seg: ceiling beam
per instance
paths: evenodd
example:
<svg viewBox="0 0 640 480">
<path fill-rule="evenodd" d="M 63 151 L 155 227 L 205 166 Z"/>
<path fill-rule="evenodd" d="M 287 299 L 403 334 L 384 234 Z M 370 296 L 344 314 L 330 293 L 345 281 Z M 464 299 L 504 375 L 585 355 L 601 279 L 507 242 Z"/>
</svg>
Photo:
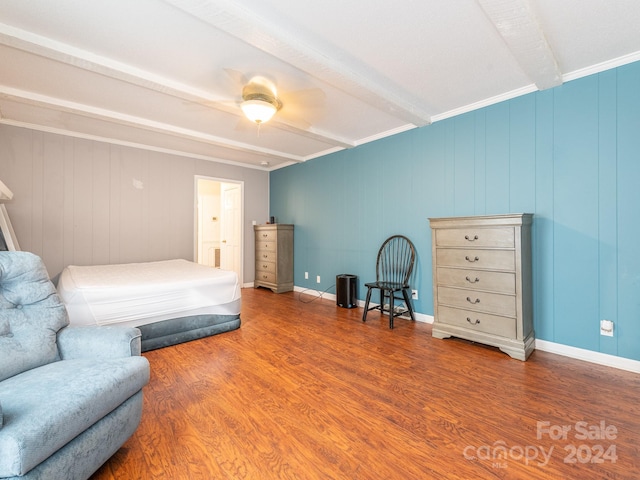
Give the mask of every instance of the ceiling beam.
<svg viewBox="0 0 640 480">
<path fill-rule="evenodd" d="M 242 117 L 240 109 L 228 104 L 228 98 L 221 98 L 201 90 L 105 57 L 100 56 L 5 24 L 0 23 L 0 43 L 20 50 L 29 52 L 43 57 L 154 91 L 181 99 L 191 103 L 197 104 Z M 352 148 L 355 144 L 348 140 L 314 128 L 302 128 L 284 120 L 274 118 L 270 124 L 283 130 L 331 145 L 344 148 Z"/>
<path fill-rule="evenodd" d="M 284 26 L 274 24 L 259 16 L 249 8 L 233 0 L 165 0 L 166 2 L 224 32 L 307 73 L 332 86 L 382 111 L 416 126 L 430 125 L 431 112 L 424 107 L 422 101 L 408 94 L 401 88 L 385 79 L 381 74 L 363 64 L 358 59 L 350 58 L 348 63 L 337 59 L 337 57 L 344 57 L 345 53 L 322 44 L 313 44 L 307 39 L 301 38 L 299 32 L 288 31 Z"/>
<path fill-rule="evenodd" d="M 258 155 L 272 159 L 293 161 L 299 163 L 305 161 L 304 157 L 235 141 L 209 134 L 123 113 L 50 97 L 9 87 L 0 86 L 0 99 L 4 99 L 33 106 L 114 123 L 182 138 L 193 141 Z"/>
<path fill-rule="evenodd" d="M 512 53 L 524 72 L 540 90 L 551 88 L 562 84 L 562 76 L 556 58 L 532 9 L 528 0 L 477 0 L 477 2 L 495 27 Z"/>
</svg>

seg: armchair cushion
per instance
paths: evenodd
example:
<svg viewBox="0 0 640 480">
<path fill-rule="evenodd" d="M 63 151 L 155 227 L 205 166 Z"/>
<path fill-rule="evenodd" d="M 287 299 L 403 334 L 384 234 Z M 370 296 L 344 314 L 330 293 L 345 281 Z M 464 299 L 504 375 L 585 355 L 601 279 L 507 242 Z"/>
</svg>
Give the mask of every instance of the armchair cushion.
<svg viewBox="0 0 640 480">
<path fill-rule="evenodd" d="M 18 374 L 2 382 L 0 398 L 5 410 L 6 423 L 0 432 L 0 478 L 23 475 L 52 455 L 69 442 L 120 406 L 124 402 L 138 392 L 149 379 L 149 364 L 145 357 L 102 359 L 99 363 L 92 359 L 79 359 L 54 362 L 41 367 Z"/>
<path fill-rule="evenodd" d="M 141 355 L 141 331 L 137 328 L 127 328 L 120 326 L 68 326 L 58 332 L 58 347 L 60 356 L 62 360 L 85 358 L 102 359 Z"/>
<path fill-rule="evenodd" d="M 55 288 L 49 280 L 47 271 L 39 257 L 28 252 L 0 252 L 0 352 L 0 381 L 30 369 L 58 360 L 59 356 L 56 339 L 58 331 L 69 323 L 66 311 L 56 292 Z"/>
</svg>

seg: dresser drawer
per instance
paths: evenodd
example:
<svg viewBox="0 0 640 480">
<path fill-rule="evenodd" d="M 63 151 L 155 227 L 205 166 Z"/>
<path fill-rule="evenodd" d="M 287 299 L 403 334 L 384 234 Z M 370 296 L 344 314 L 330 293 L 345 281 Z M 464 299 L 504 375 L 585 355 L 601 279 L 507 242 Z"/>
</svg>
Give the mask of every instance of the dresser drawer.
<svg viewBox="0 0 640 480">
<path fill-rule="evenodd" d="M 438 288 L 438 303 L 470 310 L 516 317 L 516 299 L 515 295 L 511 295 L 492 293 L 459 288 L 454 288 L 442 286 Z"/>
<path fill-rule="evenodd" d="M 275 262 L 277 258 L 277 253 L 273 250 L 257 250 L 256 253 L 256 262 L 261 261 L 259 262 L 264 262 L 266 261 L 271 262 Z"/>
<path fill-rule="evenodd" d="M 260 230 L 255 232 L 255 236 L 256 244 L 258 244 L 263 241 L 275 242 L 277 239 L 277 231 L 273 229 L 266 229 L 264 230 Z"/>
<path fill-rule="evenodd" d="M 461 309 L 453 308 L 444 306 L 440 306 L 438 310 L 438 317 L 436 321 L 441 323 L 464 328 L 471 331 L 477 331 L 509 338 L 516 338 L 517 331 L 516 320 L 513 318 L 504 317 Z"/>
<path fill-rule="evenodd" d="M 262 282 L 274 284 L 276 283 L 276 275 L 274 272 L 260 271 L 256 271 L 256 281 L 258 282 Z"/>
<path fill-rule="evenodd" d="M 277 242 L 273 242 L 260 240 L 259 242 L 257 239 L 256 244 L 256 252 L 276 252 L 277 246 Z"/>
<path fill-rule="evenodd" d="M 516 288 L 516 282 L 515 273 L 511 272 L 500 272 L 455 268 L 437 267 L 437 281 L 438 285 L 442 285 L 497 292 L 511 294 L 515 294 Z"/>
<path fill-rule="evenodd" d="M 485 228 L 469 227 L 465 228 L 443 229 L 436 231 L 436 246 L 443 246 L 470 247 L 495 247 L 514 248 L 515 244 L 515 233 L 513 227 L 499 227 Z"/>
<path fill-rule="evenodd" d="M 276 274 L 276 266 L 275 262 L 272 262 L 256 260 L 256 273 L 267 272 L 271 273 Z"/>
<path fill-rule="evenodd" d="M 436 252 L 437 265 L 442 266 L 450 266 L 461 267 L 471 269 L 481 269 L 486 268 L 496 270 L 515 271 L 515 252 L 511 250 L 464 249 L 444 248 L 438 248 Z"/>
</svg>

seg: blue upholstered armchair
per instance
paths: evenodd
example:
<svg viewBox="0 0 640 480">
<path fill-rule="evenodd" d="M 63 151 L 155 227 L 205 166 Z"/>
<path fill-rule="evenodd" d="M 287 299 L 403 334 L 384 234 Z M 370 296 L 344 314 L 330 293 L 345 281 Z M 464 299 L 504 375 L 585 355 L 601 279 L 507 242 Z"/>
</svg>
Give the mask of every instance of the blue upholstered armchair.
<svg viewBox="0 0 640 480">
<path fill-rule="evenodd" d="M 149 381 L 149 363 L 140 353 L 140 333 L 136 328 L 114 327 L 69 327 L 66 312 L 40 258 L 28 252 L 0 252 L 0 479 L 87 479 L 133 434 L 139 424 L 142 411 L 142 387 Z"/>
</svg>

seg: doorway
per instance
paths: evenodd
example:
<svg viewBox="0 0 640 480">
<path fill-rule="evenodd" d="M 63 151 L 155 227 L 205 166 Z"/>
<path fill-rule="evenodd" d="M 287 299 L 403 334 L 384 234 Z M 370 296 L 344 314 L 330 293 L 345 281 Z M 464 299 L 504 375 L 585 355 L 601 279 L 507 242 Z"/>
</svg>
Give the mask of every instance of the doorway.
<svg viewBox="0 0 640 480">
<path fill-rule="evenodd" d="M 195 210 L 196 224 L 196 238 L 195 259 L 197 263 L 220 269 L 235 271 L 241 286 L 243 281 L 242 270 L 242 253 L 243 183 L 220 179 L 196 176 L 196 206 Z"/>
</svg>

